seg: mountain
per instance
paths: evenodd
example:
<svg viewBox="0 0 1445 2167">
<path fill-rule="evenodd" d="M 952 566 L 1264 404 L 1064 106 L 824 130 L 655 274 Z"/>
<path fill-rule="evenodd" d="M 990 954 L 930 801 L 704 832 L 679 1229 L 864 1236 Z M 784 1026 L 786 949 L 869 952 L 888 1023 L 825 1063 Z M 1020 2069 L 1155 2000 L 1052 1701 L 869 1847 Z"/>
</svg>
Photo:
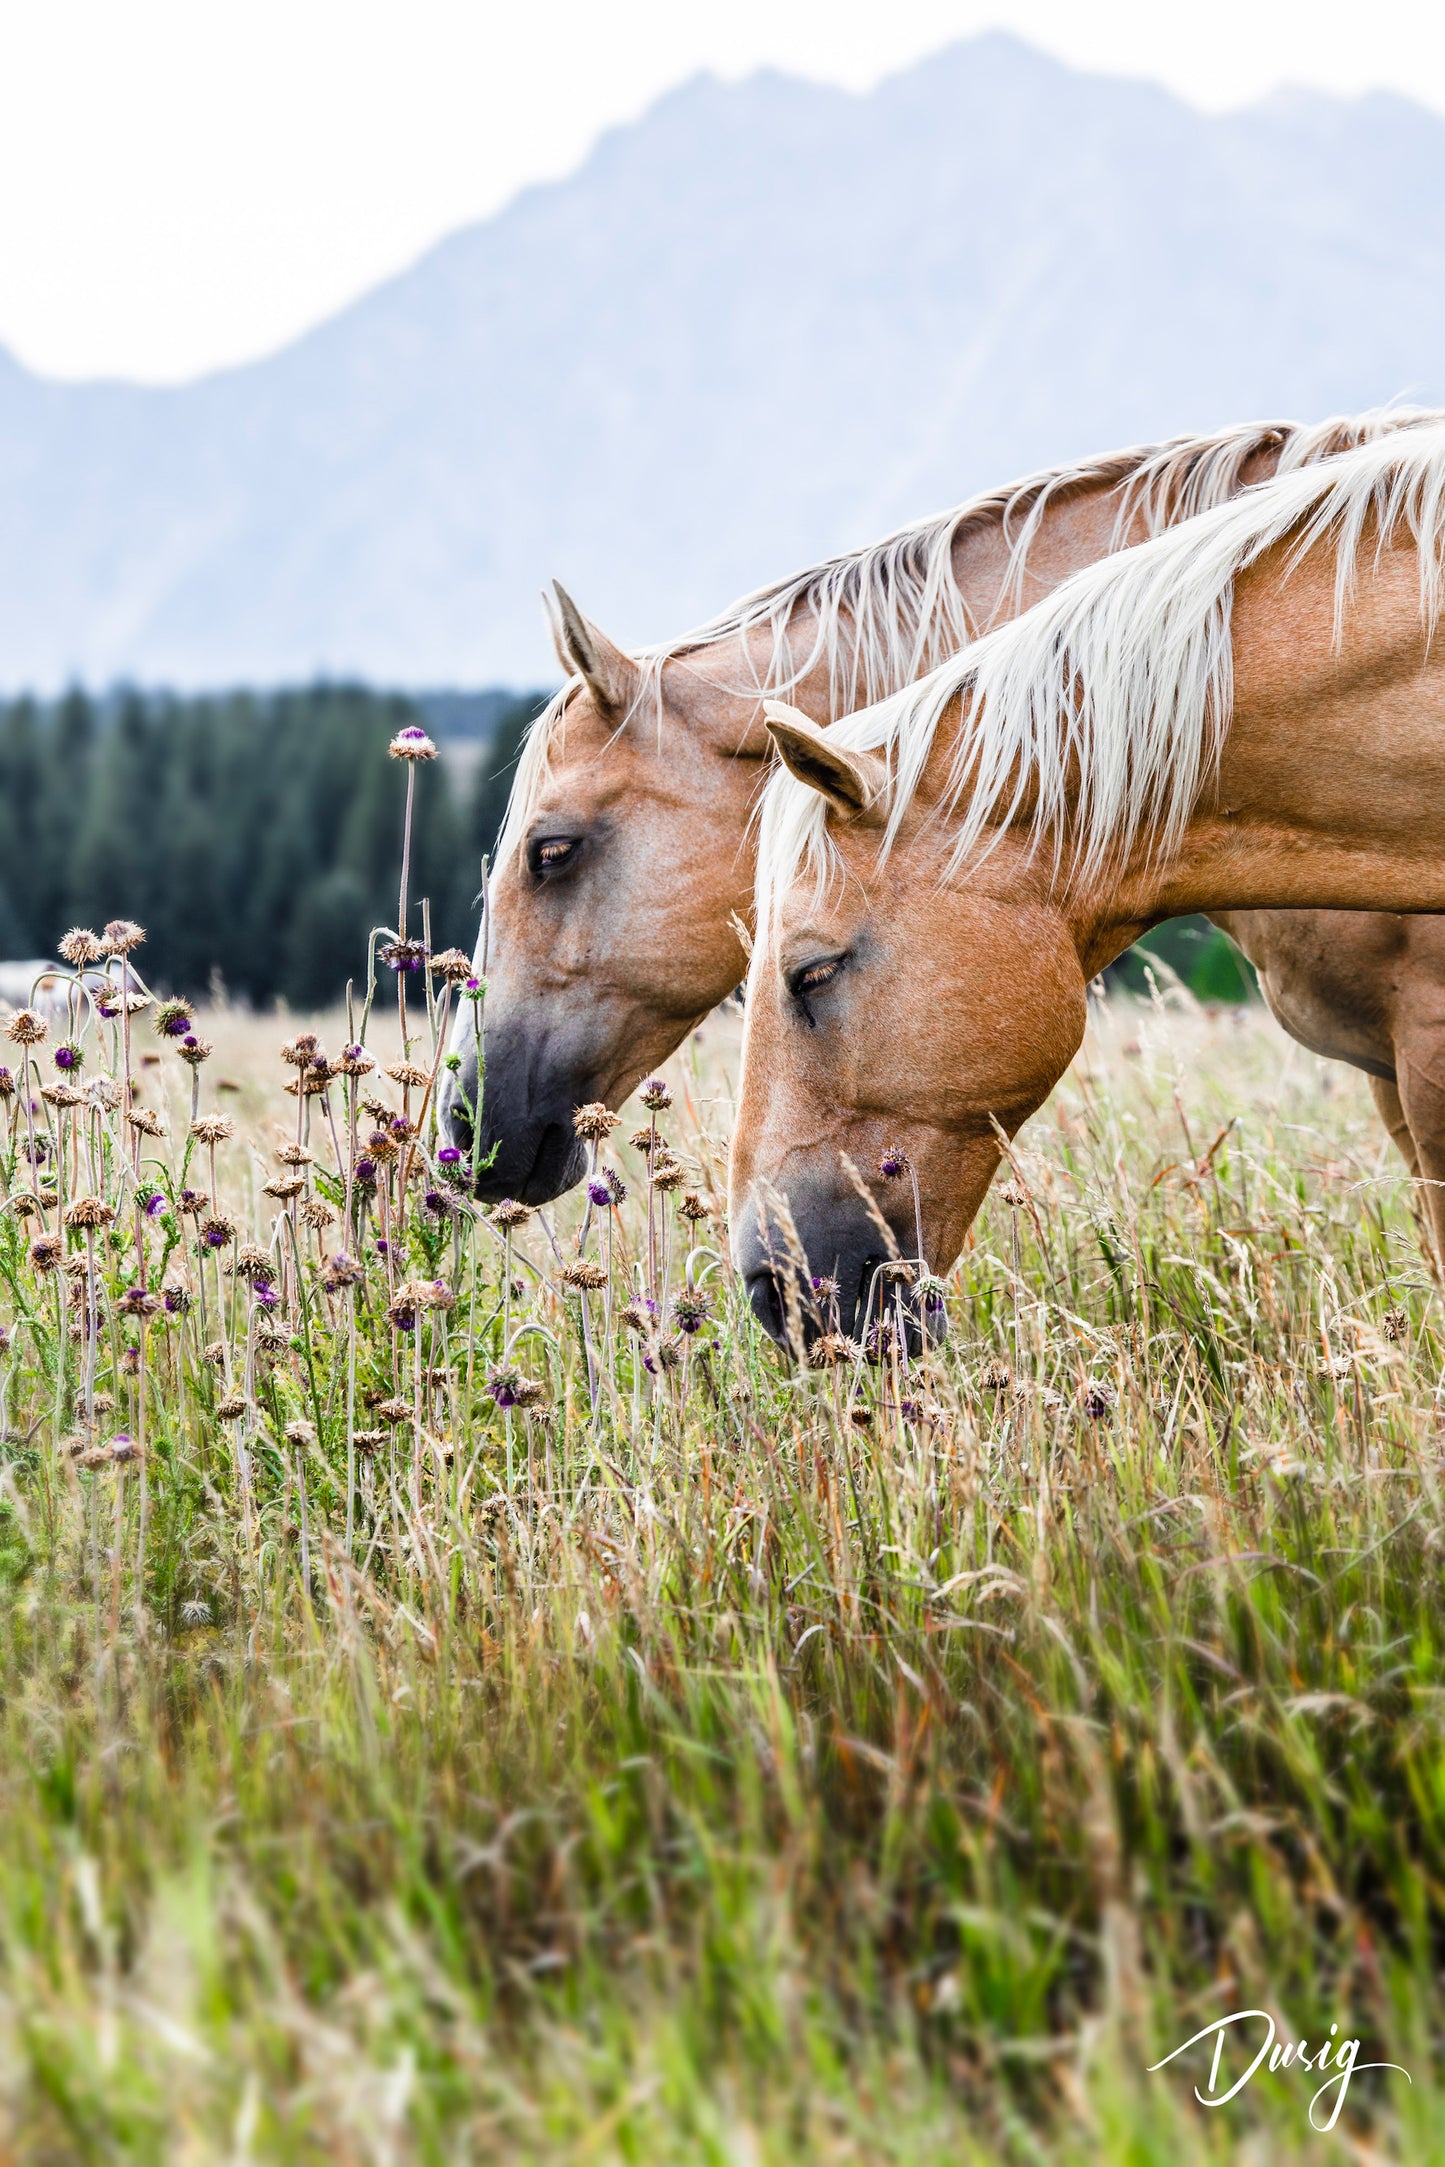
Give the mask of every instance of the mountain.
<svg viewBox="0 0 1445 2167">
<path fill-rule="evenodd" d="M 537 590 L 555 573 L 620 641 L 672 635 L 755 584 L 1038 465 L 1094 450 L 1258 415 L 1317 416 L 1402 396 L 1445 402 L 1445 121 L 1391 94 L 1346 101 L 1296 91 L 1226 116 L 1204 116 L 1150 84 L 1080 74 L 1001 34 L 955 46 L 861 97 L 766 72 L 732 86 L 699 78 L 606 138 L 567 181 L 533 189 L 275 357 L 180 388 L 49 384 L 0 355 L 0 685 L 131 676 L 188 685 L 349 670 L 400 683 L 532 681 L 551 672 Z"/>
</svg>

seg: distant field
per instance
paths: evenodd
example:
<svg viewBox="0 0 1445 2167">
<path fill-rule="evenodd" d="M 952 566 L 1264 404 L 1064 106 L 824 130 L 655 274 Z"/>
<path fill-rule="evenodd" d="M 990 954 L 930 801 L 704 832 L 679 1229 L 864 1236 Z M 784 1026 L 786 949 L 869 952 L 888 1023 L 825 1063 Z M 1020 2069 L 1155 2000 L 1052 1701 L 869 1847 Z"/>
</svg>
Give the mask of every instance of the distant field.
<svg viewBox="0 0 1445 2167">
<path fill-rule="evenodd" d="M 1362 1081 L 1289 1045 L 1258 1006 L 1211 1015 L 1175 996 L 1108 1002 L 1074 1071 L 1018 1147 L 1019 1206 L 993 1196 L 948 1290 L 950 1340 L 926 1359 L 788 1374 L 740 1305 L 718 1216 L 736 1025 L 719 1016 L 669 1069 L 675 1105 L 657 1118 L 684 1181 L 649 1192 L 635 1103 L 601 1153 L 629 1194 L 582 1227 L 578 1200 L 506 1234 L 475 1219 L 431 1149 L 384 1123 L 425 1094 L 383 1076 L 397 1049 L 392 1012 L 369 1035 L 381 1067 L 303 1100 L 300 1133 L 279 1050 L 298 1022 L 201 1013 L 200 1114 L 235 1122 L 214 1147 L 190 1129 L 191 1070 L 134 1018 L 135 1110 L 35 1101 L 36 1161 L 21 1093 L 4 1101 L 0 1391 L 0 2152 L 16 2160 L 868 2162 L 1413 2160 L 1445 2157 L 1439 1968 L 1445 1910 L 1441 1309 Z M 1335 2134 L 1311 2133 L 1302 2071 L 1263 2072 L 1225 2109 L 1195 2107 L 1209 2054 L 1150 2076 L 1145 2067 L 1220 2014 L 1254 2007 L 1316 2041 L 1334 2024 L 1413 2078 L 1357 2074 Z M 110 1025 L 88 1039 L 76 1089 L 125 1065 Z M 31 1055 L 53 1094 L 55 1028 Z M 343 1020 L 313 1025 L 335 1058 Z"/>
</svg>

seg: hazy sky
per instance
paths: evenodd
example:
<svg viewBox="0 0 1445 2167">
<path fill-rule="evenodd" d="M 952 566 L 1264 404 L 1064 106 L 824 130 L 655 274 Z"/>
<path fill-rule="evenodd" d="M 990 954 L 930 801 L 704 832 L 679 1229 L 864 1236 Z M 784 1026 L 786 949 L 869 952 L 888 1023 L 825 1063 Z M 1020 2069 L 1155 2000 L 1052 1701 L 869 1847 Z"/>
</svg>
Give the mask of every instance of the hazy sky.
<svg viewBox="0 0 1445 2167">
<path fill-rule="evenodd" d="M 12 0 L 0 0 L 0 341 L 36 369 L 175 380 L 271 349 L 409 261 L 440 235 L 499 206 L 523 183 L 568 171 L 603 127 L 634 116 L 663 89 L 706 66 L 732 78 L 768 63 L 859 89 L 956 37 L 1004 25 L 1079 65 L 1151 76 L 1208 107 L 1244 102 L 1287 80 L 1348 92 L 1388 84 L 1445 110 L 1445 6 L 1437 0 L 893 0 L 514 0 Z"/>
</svg>

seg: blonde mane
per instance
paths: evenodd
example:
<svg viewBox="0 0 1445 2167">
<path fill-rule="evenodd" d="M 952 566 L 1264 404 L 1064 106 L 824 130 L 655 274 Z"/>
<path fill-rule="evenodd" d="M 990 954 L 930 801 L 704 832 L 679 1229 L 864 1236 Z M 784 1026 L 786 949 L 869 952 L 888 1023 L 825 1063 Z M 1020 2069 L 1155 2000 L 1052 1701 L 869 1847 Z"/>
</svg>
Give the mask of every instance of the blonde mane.
<svg viewBox="0 0 1445 2167">
<path fill-rule="evenodd" d="M 642 679 L 631 715 L 648 708 L 661 726 L 663 670 L 669 663 L 731 646 L 747 677 L 730 689 L 757 697 L 786 696 L 820 668 L 826 669 L 832 713 L 845 714 L 901 692 L 965 647 L 980 632 L 953 577 L 954 551 L 970 529 L 997 529 L 1011 549 L 1007 571 L 994 614 L 1017 606 L 1030 549 L 1048 512 L 1071 495 L 1100 487 L 1121 493 L 1110 547 L 1121 547 L 1138 521 L 1150 535 L 1237 495 L 1252 462 L 1274 453 L 1281 473 L 1404 428 L 1445 418 L 1419 409 L 1380 409 L 1307 427 L 1287 422 L 1241 424 L 1207 436 L 1184 436 L 1042 471 L 757 590 L 678 639 L 637 654 Z M 523 747 L 498 848 L 498 863 L 518 844 L 550 771 L 552 749 L 564 730 L 567 705 L 583 681 L 570 678 L 533 722 Z M 811 630 L 798 639 L 799 620 L 809 620 Z"/>
<path fill-rule="evenodd" d="M 1422 620 L 1433 630 L 1445 581 L 1445 416 L 1386 432 L 1313 465 L 1295 458 L 1274 477 L 1136 546 L 1077 571 L 1025 614 L 994 629 L 922 680 L 830 726 L 829 737 L 845 749 L 882 754 L 891 776 L 880 854 L 890 851 L 924 772 L 940 722 L 959 694 L 969 700 L 938 814 L 952 829 L 944 878 L 983 858 L 1001 830 L 1028 811 L 1031 835 L 1052 842 L 1058 870 L 1067 836 L 1069 875 L 1086 882 L 1148 833 L 1162 856 L 1176 847 L 1227 730 L 1232 706 L 1231 610 L 1235 578 L 1276 543 L 1291 541 L 1290 564 L 1321 542 L 1336 550 L 1335 637 L 1339 638 L 1364 536 L 1373 528 L 1379 552 L 1407 528 L 1417 550 Z M 807 874 L 823 883 L 836 868 L 823 797 L 782 770 L 770 780 L 763 799 L 758 880 L 759 950 L 764 946 L 782 891 Z"/>
</svg>

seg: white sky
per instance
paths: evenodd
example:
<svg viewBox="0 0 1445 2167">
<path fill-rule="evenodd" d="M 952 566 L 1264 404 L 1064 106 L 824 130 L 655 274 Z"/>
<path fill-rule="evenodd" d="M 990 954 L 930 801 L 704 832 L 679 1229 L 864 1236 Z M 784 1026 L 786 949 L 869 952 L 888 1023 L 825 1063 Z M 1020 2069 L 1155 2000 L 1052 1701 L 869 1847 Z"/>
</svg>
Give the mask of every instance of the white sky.
<svg viewBox="0 0 1445 2167">
<path fill-rule="evenodd" d="M 1445 4 L 1430 0 L 885 0 L 379 0 L 0 0 L 0 343 L 46 373 L 176 380 L 272 349 L 411 260 L 442 234 L 494 209 L 527 182 L 568 171 L 604 126 L 633 117 L 661 91 L 705 66 L 732 78 L 768 63 L 859 89 L 960 35 L 1004 25 L 1078 65 L 1148 76 L 1211 108 L 1244 102 L 1287 80 L 1347 92 L 1387 84 L 1445 111 Z"/>
</svg>

